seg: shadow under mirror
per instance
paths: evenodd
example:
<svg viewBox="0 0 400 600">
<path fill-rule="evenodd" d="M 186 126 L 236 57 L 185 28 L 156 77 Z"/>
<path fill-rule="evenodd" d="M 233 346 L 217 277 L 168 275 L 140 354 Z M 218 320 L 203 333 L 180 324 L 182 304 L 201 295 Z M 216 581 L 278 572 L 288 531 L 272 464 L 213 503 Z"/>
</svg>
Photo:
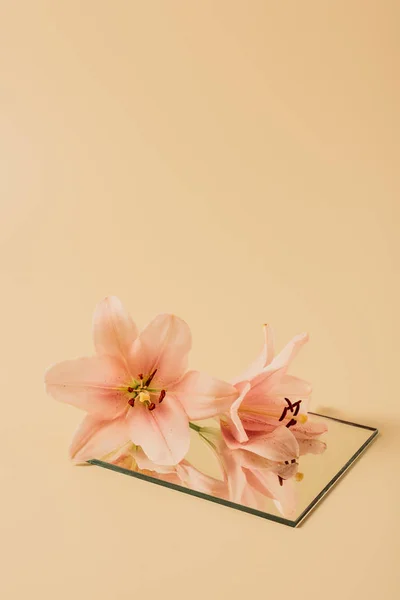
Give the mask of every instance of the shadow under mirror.
<svg viewBox="0 0 400 600">
<path fill-rule="evenodd" d="M 309 412 L 309 419 L 315 431 L 326 431 L 321 435 L 297 437 L 297 460 L 278 460 L 283 442 L 279 436 L 269 437 L 268 447 L 264 443 L 263 435 L 255 436 L 251 444 L 237 444 L 229 438 L 229 432 L 223 430 L 216 421 L 205 421 L 191 424 L 191 444 L 189 452 L 182 462 L 172 467 L 156 465 L 149 460 L 139 447 L 130 444 L 101 460 L 90 460 L 90 464 L 97 465 L 216 502 L 294 527 L 298 526 L 376 437 L 378 433 L 377 429 Z"/>
</svg>

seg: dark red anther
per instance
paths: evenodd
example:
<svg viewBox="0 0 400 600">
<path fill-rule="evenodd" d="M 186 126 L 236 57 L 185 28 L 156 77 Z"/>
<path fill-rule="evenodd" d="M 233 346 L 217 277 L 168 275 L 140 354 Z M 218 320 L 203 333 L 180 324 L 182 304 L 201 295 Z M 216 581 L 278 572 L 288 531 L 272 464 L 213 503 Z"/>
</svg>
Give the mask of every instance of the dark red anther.
<svg viewBox="0 0 400 600">
<path fill-rule="evenodd" d="M 278 478 L 280 486 L 283 486 L 283 481 L 284 481 L 282 477 L 280 476 L 278 476 Z"/>
<path fill-rule="evenodd" d="M 139 379 L 142 380 L 143 380 L 143 375 L 141 372 L 138 376 Z"/>
<path fill-rule="evenodd" d="M 296 415 L 298 414 L 300 409 L 300 405 L 302 401 L 300 400 L 296 402 L 291 406 L 294 407 L 295 407 L 294 416 L 298 416 Z"/>
<path fill-rule="evenodd" d="M 134 407 L 135 403 L 135 399 L 134 398 L 130 398 L 132 399 L 129 399 L 128 404 L 132 407 Z"/>
<path fill-rule="evenodd" d="M 290 411 L 294 416 L 298 414 L 300 408 L 301 400 L 297 401 L 292 404 L 290 400 L 287 398 L 285 398 L 286 404 L 287 402 L 287 407 L 284 408 L 281 416 L 279 420 L 283 420 L 286 416 L 288 411 Z M 296 419 L 292 418 L 286 425 L 287 428 L 289 428 L 297 423 Z"/>
<path fill-rule="evenodd" d="M 161 403 L 164 399 L 166 395 L 166 391 L 164 390 L 165 389 L 161 390 L 159 397 L 159 403 Z"/>
<path fill-rule="evenodd" d="M 284 420 L 286 416 L 289 411 L 296 417 L 299 412 L 300 408 L 301 400 L 299 400 L 293 403 L 287 398 L 285 398 L 287 405 L 283 410 L 279 420 L 280 421 Z M 288 428 L 292 425 L 287 425 Z M 293 424 L 292 420 L 290 424 Z"/>
<path fill-rule="evenodd" d="M 128 390 L 126 390 L 130 393 L 132 393 L 134 389 L 133 387 L 128 387 Z"/>
<path fill-rule="evenodd" d="M 151 411 L 155 409 L 156 407 L 155 402 L 154 404 L 153 402 L 149 404 L 148 409 Z"/>
<path fill-rule="evenodd" d="M 296 459 L 292 459 L 291 461 L 291 465 L 292 464 L 296 463 Z"/>
<path fill-rule="evenodd" d="M 144 387 L 148 387 L 153 379 L 157 371 L 157 367 L 148 377 L 144 383 Z"/>
<path fill-rule="evenodd" d="M 284 407 L 283 411 L 279 419 L 279 421 L 283 421 L 286 416 L 288 409 L 287 407 Z"/>
</svg>

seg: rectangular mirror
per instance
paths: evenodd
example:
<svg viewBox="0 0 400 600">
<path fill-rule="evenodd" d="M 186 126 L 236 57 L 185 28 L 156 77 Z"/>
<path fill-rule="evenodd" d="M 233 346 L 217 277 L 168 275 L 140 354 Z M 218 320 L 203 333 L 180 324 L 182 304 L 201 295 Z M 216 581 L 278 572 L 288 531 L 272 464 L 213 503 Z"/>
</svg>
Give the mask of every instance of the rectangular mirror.
<svg viewBox="0 0 400 600">
<path fill-rule="evenodd" d="M 190 494 L 293 527 L 298 526 L 318 504 L 333 486 L 362 454 L 378 434 L 377 429 L 321 415 L 310 413 L 310 419 L 316 422 L 324 421 L 328 426 L 328 432 L 321 436 L 326 447 L 323 453 L 314 454 L 309 451 L 300 457 L 299 470 L 291 479 L 284 480 L 254 458 L 253 454 L 243 451 L 225 449 L 221 458 L 218 443 L 218 433 L 215 422 L 210 421 L 193 426 L 191 446 L 185 461 L 175 467 L 162 467 L 156 472 L 135 455 L 124 453 L 110 460 L 90 460 L 90 464 L 96 465 Z"/>
</svg>

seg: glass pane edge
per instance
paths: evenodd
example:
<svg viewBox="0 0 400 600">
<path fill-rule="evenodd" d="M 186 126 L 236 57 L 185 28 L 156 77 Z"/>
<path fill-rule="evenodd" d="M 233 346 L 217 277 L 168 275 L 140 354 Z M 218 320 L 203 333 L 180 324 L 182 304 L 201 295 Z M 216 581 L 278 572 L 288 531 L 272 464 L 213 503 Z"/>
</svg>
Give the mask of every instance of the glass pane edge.
<svg viewBox="0 0 400 600">
<path fill-rule="evenodd" d="M 334 486 L 338 482 L 363 454 L 374 440 L 376 439 L 379 433 L 379 429 L 365 426 L 359 426 L 374 431 L 371 435 L 350 458 L 345 464 L 328 483 L 306 508 L 296 520 L 294 527 L 297 527 L 306 520 L 306 519 L 327 494 Z M 333 419 L 347 424 L 352 425 L 354 424 L 347 421 L 342 421 L 338 419 Z"/>
<path fill-rule="evenodd" d="M 293 528 L 296 526 L 296 522 L 288 519 L 267 513 L 242 505 L 214 496 L 208 495 L 201 492 L 180 486 L 173 483 L 169 482 L 139 473 L 97 459 L 93 459 L 86 462 L 89 464 L 97 466 L 133 477 L 151 483 L 174 490 L 219 504 L 269 520 L 275 522 L 289 526 Z"/>
</svg>

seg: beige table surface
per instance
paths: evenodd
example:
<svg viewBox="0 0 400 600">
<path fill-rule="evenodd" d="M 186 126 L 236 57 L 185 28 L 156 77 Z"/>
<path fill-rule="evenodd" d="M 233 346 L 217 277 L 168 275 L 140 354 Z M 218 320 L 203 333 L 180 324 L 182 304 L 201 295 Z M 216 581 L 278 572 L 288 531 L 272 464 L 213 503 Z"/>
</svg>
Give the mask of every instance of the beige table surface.
<svg viewBox="0 0 400 600">
<path fill-rule="evenodd" d="M 399 444 L 399 185 L 399 77 L 399 2 L 141 1 L 1 1 L 0 6 L 0 284 L 0 386 L 1 396 L 0 595 L 1 599 L 84 600 L 247 598 L 396 600 L 399 595 Z M 275 325 L 279 346 L 299 331 L 308 330 L 312 340 L 297 362 L 295 371 L 314 382 L 314 408 L 380 427 L 383 434 L 300 530 L 293 529 L 99 469 L 71 467 L 67 457 L 67 444 L 82 414 L 45 396 L 42 380 L 44 368 L 54 361 L 91 353 L 90 320 L 95 304 L 108 293 L 120 296 L 140 325 L 162 310 L 176 313 L 190 323 L 195 341 L 190 364 L 226 379 L 234 375 L 258 352 L 265 320 Z"/>
</svg>

